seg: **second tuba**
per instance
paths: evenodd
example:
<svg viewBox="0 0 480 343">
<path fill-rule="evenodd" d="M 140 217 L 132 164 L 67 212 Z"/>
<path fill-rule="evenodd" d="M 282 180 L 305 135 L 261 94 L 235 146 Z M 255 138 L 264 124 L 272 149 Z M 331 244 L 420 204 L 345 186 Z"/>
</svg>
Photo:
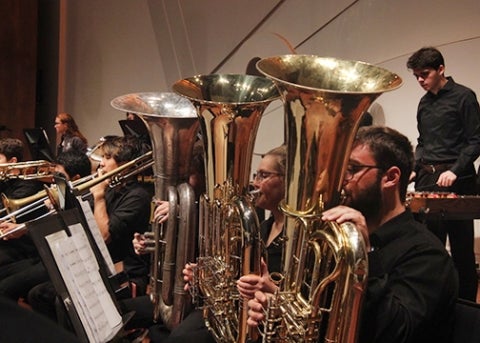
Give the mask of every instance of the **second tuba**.
<svg viewBox="0 0 480 343">
<path fill-rule="evenodd" d="M 189 101 L 174 93 L 165 92 L 163 93 L 148 92 L 123 95 L 112 100 L 111 106 L 122 111 L 135 113 L 145 122 L 148 129 L 152 145 L 155 198 L 159 200 L 165 200 L 169 202 L 169 214 L 167 222 L 162 226 L 152 221 L 152 232 L 145 235 L 153 242 L 150 282 L 150 297 L 154 306 L 153 320 L 157 321 L 160 317 L 169 330 L 178 325 L 189 310 L 191 300 L 188 293 L 184 291 L 184 283 L 182 275 L 182 270 L 185 264 L 195 260 L 195 248 L 197 217 L 195 201 L 195 192 L 188 182 L 191 171 L 190 166 L 194 144 L 196 140 L 199 127 L 197 115 L 193 106 Z"/>
<path fill-rule="evenodd" d="M 308 55 L 286 55 L 262 59 L 257 64 L 257 68 L 277 85 L 284 104 L 287 146 L 286 195 L 281 208 L 285 214 L 284 249 L 280 275 L 275 275 L 280 288 L 268 306 L 263 334 L 264 342 L 330 342 L 353 343 L 356 339 L 359 316 L 368 273 L 367 253 L 362 235 L 352 223 L 323 222 L 320 217 L 323 211 L 340 204 L 344 173 L 348 164 L 351 147 L 363 114 L 377 97 L 400 86 L 402 81 L 397 75 L 386 70 L 366 63 Z"/>
<path fill-rule="evenodd" d="M 204 297 L 204 317 L 206 324 L 217 342 L 245 342 L 247 337 L 246 308 L 239 297 L 235 282 L 241 275 L 260 272 L 261 243 L 258 218 L 248 193 L 251 163 L 256 135 L 263 112 L 272 101 L 278 98 L 277 90 L 271 81 L 262 77 L 228 74 L 203 75 L 177 81 L 173 86 L 174 91 L 190 100 L 195 106 L 201 125 L 201 131 L 204 138 L 206 181 L 206 191 L 200 200 L 199 251 L 197 274 L 200 291 Z"/>
</svg>

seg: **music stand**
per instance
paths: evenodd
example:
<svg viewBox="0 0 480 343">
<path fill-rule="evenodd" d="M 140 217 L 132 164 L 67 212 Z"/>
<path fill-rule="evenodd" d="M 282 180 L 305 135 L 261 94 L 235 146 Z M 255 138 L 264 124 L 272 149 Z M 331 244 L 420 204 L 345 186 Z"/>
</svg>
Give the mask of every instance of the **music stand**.
<svg viewBox="0 0 480 343">
<path fill-rule="evenodd" d="M 27 224 L 27 228 L 33 241 L 46 268 L 52 282 L 67 311 L 70 321 L 77 336 L 81 342 L 89 343 L 89 341 L 87 333 L 78 311 L 67 288 L 67 286 L 45 237 L 53 233 L 63 230 L 69 232 L 68 226 L 75 223 L 82 224 L 77 208 L 65 211 L 41 218 Z M 106 287 L 107 292 L 114 302 L 115 307 L 119 308 L 115 301 L 115 297 L 108 285 L 103 275 L 101 275 Z M 134 312 L 129 312 L 122 315 L 120 311 L 119 312 L 122 318 L 123 326 L 132 318 Z M 118 337 L 124 334 L 123 327 L 115 334 Z"/>
<path fill-rule="evenodd" d="M 123 132 L 124 136 L 133 136 L 138 138 L 142 140 L 145 144 L 151 145 L 149 132 L 145 124 L 142 120 L 119 120 L 119 124 Z"/>
<path fill-rule="evenodd" d="M 46 160 L 52 162 L 54 161 L 54 157 L 46 131 L 42 128 L 31 128 L 23 130 L 28 146 L 31 156 L 33 160 Z"/>
</svg>

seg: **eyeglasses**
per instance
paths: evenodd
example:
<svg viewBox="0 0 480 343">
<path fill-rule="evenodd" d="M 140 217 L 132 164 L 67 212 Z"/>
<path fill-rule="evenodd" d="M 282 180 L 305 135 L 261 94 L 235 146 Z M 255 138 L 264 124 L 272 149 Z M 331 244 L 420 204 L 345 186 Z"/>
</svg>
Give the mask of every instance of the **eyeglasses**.
<svg viewBox="0 0 480 343">
<path fill-rule="evenodd" d="M 54 122 L 55 125 L 59 125 L 63 123 L 61 122 Z"/>
<path fill-rule="evenodd" d="M 349 181 L 358 173 L 363 170 L 365 170 L 365 174 L 368 170 L 373 169 L 382 169 L 384 168 L 378 166 L 372 165 L 353 164 L 349 164 L 344 174 L 344 181 Z"/>
<path fill-rule="evenodd" d="M 256 171 L 258 172 L 254 174 L 253 177 L 255 181 L 261 182 L 269 177 L 277 175 L 278 176 L 283 176 L 283 174 L 274 172 L 260 171 Z"/>
</svg>

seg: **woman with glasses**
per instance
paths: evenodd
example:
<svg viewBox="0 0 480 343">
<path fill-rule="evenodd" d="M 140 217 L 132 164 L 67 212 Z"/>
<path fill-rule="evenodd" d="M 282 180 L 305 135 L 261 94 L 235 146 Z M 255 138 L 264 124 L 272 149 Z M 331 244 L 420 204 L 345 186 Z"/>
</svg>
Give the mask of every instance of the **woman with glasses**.
<svg viewBox="0 0 480 343">
<path fill-rule="evenodd" d="M 237 287 L 240 294 L 247 299 L 253 298 L 255 291 L 260 290 L 272 292 L 276 287 L 271 280 L 269 272 L 277 272 L 280 268 L 282 249 L 282 245 L 280 241 L 283 228 L 284 215 L 278 206 L 284 197 L 285 191 L 284 179 L 286 164 L 286 146 L 280 146 L 269 151 L 263 157 L 254 176 L 253 186 L 256 193 L 256 207 L 269 211 L 271 216 L 261 224 L 261 236 L 266 248 L 266 261 L 262 261 L 262 276 L 250 274 L 242 276 L 237 282 Z M 198 343 L 212 343 L 216 341 L 205 326 L 201 310 L 195 310 L 188 316 L 172 331 L 167 340 L 161 343 L 174 343 L 190 342 L 194 340 Z M 187 290 L 193 275 L 192 264 L 187 264 L 183 272 Z"/>
</svg>

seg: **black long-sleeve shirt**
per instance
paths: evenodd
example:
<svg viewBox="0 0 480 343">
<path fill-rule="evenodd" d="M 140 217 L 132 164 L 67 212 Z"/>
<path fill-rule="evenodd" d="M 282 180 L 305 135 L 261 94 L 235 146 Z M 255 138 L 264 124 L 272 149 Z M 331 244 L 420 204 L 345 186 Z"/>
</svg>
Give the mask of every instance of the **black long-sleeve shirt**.
<svg viewBox="0 0 480 343">
<path fill-rule="evenodd" d="M 141 185 L 136 182 L 128 182 L 125 186 L 114 189 L 108 189 L 105 196 L 107 207 L 107 211 L 109 218 L 109 228 L 111 239 L 107 246 L 114 262 L 123 260 L 125 270 L 130 277 L 137 276 L 147 275 L 149 271 L 148 256 L 139 256 L 135 254 L 131 241 L 135 232 L 144 232 L 148 230 L 149 226 L 151 194 Z"/>
<path fill-rule="evenodd" d="M 417 126 L 419 134 L 415 155 L 417 167 L 421 160 L 437 163 L 453 163 L 451 169 L 457 176 L 467 169 L 477 158 L 480 154 L 480 108 L 475 93 L 470 89 L 454 82 L 453 78 L 447 77 L 448 81 L 436 95 L 428 91 L 420 100 L 417 113 Z"/>
<path fill-rule="evenodd" d="M 369 237 L 374 250 L 369 253 L 369 272 L 367 289 L 363 307 L 362 322 L 360 328 L 360 343 L 391 343 L 450 342 L 451 334 L 453 327 L 454 311 L 458 290 L 458 278 L 452 260 L 439 240 L 419 222 L 415 221 L 410 211 L 406 211 L 381 226 Z"/>
</svg>

